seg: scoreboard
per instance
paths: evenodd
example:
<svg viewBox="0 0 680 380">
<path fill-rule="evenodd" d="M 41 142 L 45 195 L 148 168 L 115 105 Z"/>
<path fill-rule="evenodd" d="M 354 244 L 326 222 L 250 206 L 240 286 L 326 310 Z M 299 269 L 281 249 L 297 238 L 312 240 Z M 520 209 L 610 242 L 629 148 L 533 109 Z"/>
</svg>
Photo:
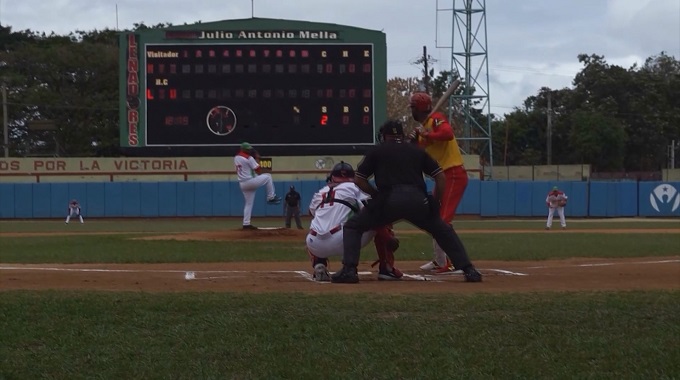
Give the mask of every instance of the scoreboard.
<svg viewBox="0 0 680 380">
<path fill-rule="evenodd" d="M 272 24 L 286 20 L 241 20 L 229 21 L 189 26 L 179 29 L 146 30 L 138 34 L 129 34 L 124 38 L 125 52 L 121 75 L 121 146 L 153 155 L 163 152 L 187 155 L 213 155 L 224 151 L 223 147 L 237 147 L 245 140 L 258 147 L 266 147 L 267 154 L 290 155 L 355 153 L 363 147 L 374 145 L 377 126 L 385 120 L 386 74 L 384 33 L 336 25 L 288 21 L 284 29 Z"/>
</svg>

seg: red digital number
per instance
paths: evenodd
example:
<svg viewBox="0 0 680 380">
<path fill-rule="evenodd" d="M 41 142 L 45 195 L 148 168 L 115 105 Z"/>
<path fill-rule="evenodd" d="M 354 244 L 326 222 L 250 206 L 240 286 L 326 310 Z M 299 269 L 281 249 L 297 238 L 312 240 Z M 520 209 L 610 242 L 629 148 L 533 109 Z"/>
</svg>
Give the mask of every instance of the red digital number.
<svg viewBox="0 0 680 380">
<path fill-rule="evenodd" d="M 249 53 L 250 57 L 256 57 L 256 51 L 254 50 L 250 50 Z"/>
<path fill-rule="evenodd" d="M 236 56 L 238 57 L 242 57 L 242 50 L 238 49 L 240 50 L 236 50 Z"/>
<path fill-rule="evenodd" d="M 324 114 L 324 115 L 321 116 L 321 119 L 320 124 L 323 125 L 327 125 L 328 117 L 328 116 Z"/>
<path fill-rule="evenodd" d="M 296 57 L 296 51 L 294 50 L 290 50 L 289 53 L 289 57 L 293 58 Z"/>
<path fill-rule="evenodd" d="M 328 63 L 325 65 L 326 73 L 330 74 L 331 72 L 332 74 L 333 69 L 333 65 L 329 63 Z"/>
<path fill-rule="evenodd" d="M 154 72 L 154 68 L 153 64 L 147 64 L 147 73 L 149 74 L 153 74 Z"/>
<path fill-rule="evenodd" d="M 350 120 L 348 115 L 343 115 L 342 119 L 342 123 L 343 125 L 347 125 L 349 124 L 349 120 Z"/>
<path fill-rule="evenodd" d="M 169 98 L 172 99 L 176 99 L 177 97 L 177 90 L 175 89 L 170 89 L 169 92 Z"/>
<path fill-rule="evenodd" d="M 195 53 L 195 57 L 197 58 L 201 58 L 202 56 L 202 51 L 200 50 L 196 50 Z"/>
<path fill-rule="evenodd" d="M 356 65 L 354 64 L 349 64 L 348 66 L 348 70 L 350 73 L 354 73 L 356 69 Z"/>
<path fill-rule="evenodd" d="M 146 94 L 148 100 L 153 100 L 154 98 L 153 93 L 152 95 L 152 91 L 151 89 L 147 89 Z"/>
<path fill-rule="evenodd" d="M 165 124 L 166 126 L 170 126 L 174 124 L 174 118 L 171 116 L 166 116 L 165 119 Z"/>
<path fill-rule="evenodd" d="M 301 52 L 301 56 L 307 58 L 305 57 L 309 57 L 309 51 L 307 50 L 302 50 Z"/>
<path fill-rule="evenodd" d="M 368 115 L 364 115 L 363 118 L 362 122 L 364 125 L 368 125 L 370 122 L 370 117 Z"/>
<path fill-rule="evenodd" d="M 210 51 L 209 49 L 209 57 L 215 57 L 215 51 L 211 49 Z"/>
</svg>

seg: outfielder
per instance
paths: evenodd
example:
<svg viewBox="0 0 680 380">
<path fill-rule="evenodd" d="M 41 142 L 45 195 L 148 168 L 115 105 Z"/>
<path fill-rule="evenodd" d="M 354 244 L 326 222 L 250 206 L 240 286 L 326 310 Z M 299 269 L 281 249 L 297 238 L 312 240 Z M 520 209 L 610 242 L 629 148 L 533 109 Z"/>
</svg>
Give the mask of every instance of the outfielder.
<svg viewBox="0 0 680 380">
<path fill-rule="evenodd" d="M 566 206 L 568 198 L 565 193 L 559 190 L 556 185 L 548 194 L 546 198 L 546 204 L 549 210 L 547 220 L 546 226 L 546 230 L 551 229 L 553 216 L 556 209 L 560 218 L 560 222 L 562 229 L 566 229 L 566 221 L 564 211 L 564 207 Z"/>
<path fill-rule="evenodd" d="M 81 224 L 84 223 L 83 216 L 82 218 L 81 212 L 81 208 L 77 200 L 75 199 L 74 199 L 69 202 L 68 206 L 67 215 L 65 222 L 67 225 L 70 221 L 71 216 L 78 216 Z"/>
<path fill-rule="evenodd" d="M 413 119 L 422 124 L 409 137 L 413 142 L 417 142 L 439 165 L 443 170 L 445 178 L 445 193 L 437 196 L 441 200 L 440 216 L 444 222 L 451 224 L 458 206 L 462 198 L 468 183 L 468 177 L 463 163 L 463 159 L 451 126 L 444 114 L 435 111 L 428 119 L 428 116 L 432 110 L 432 98 L 426 92 L 415 92 L 410 99 L 410 105 Z M 433 260 L 421 266 L 420 270 L 433 271 L 437 273 L 445 273 L 453 270 L 453 266 L 445 253 L 435 240 L 433 241 L 434 249 Z"/>
<path fill-rule="evenodd" d="M 306 245 L 314 270 L 314 279 L 318 281 L 330 282 L 330 275 L 328 271 L 328 258 L 332 256 L 341 256 L 343 252 L 343 225 L 347 220 L 361 209 L 368 198 L 354 183 L 354 170 L 351 165 L 341 162 L 334 166 L 326 186 L 315 193 L 309 207 L 309 211 L 313 218 L 310 225 L 310 230 L 306 238 Z M 398 247 L 398 241 L 389 227 L 381 227 L 365 232 L 361 237 L 361 247 L 366 247 L 373 239 L 378 255 L 379 271 L 378 280 L 399 280 L 404 274 L 394 267 L 394 252 Z"/>
<path fill-rule="evenodd" d="M 259 163 L 259 154 L 249 143 L 243 142 L 240 147 L 240 151 L 234 158 L 234 163 L 240 187 L 245 200 L 243 222 L 243 229 L 257 229 L 257 227 L 251 225 L 251 217 L 256 191 L 260 187 L 265 186 L 267 191 L 267 204 L 279 204 L 282 199 L 275 194 L 272 177 L 269 173 L 260 174 L 261 170 Z"/>
</svg>

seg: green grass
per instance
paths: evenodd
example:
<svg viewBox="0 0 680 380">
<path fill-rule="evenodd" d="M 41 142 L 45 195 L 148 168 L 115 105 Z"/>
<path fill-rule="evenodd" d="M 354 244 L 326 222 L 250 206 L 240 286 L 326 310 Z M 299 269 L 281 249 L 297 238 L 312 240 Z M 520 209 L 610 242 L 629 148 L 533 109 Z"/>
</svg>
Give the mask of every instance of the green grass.
<svg viewBox="0 0 680 380">
<path fill-rule="evenodd" d="M 354 379 L 542 379 L 671 379 L 680 376 L 680 324 L 676 323 L 680 310 L 680 292 L 570 293 L 495 295 L 419 295 L 415 296 L 262 294 L 177 294 L 33 292 L 0 292 L 0 378 L 11 379 L 61 378 L 66 379 L 309 379 L 321 378 Z"/>
<path fill-rule="evenodd" d="M 23 237 L 0 238 L 1 249 L 0 262 L 9 263 L 148 263 L 266 261 L 307 261 L 303 238 L 298 242 L 277 242 L 235 241 L 226 242 L 206 241 L 135 240 L 141 235 L 83 235 L 77 236 Z M 546 233 L 542 231 L 535 234 L 465 234 L 461 236 L 470 256 L 476 260 L 531 260 L 564 259 L 572 257 L 647 257 L 680 255 L 680 236 L 673 234 L 604 234 Z M 431 254 L 432 238 L 423 234 L 401 234 L 401 245 L 396 255 L 398 261 L 413 260 L 422 260 Z M 362 257 L 366 260 L 372 260 L 376 255 L 372 244 L 364 248 Z"/>
<path fill-rule="evenodd" d="M 96 220 L 86 219 L 86 223 L 81 225 L 74 220 L 70 225 L 64 225 L 63 219 L 47 220 L 38 220 L 0 221 L 0 232 L 95 232 L 107 231 L 118 232 L 179 232 L 202 231 L 217 231 L 227 229 L 240 228 L 242 222 L 240 218 L 189 218 L 185 219 L 106 219 Z M 680 218 L 676 220 L 668 220 L 640 219 L 636 221 L 620 221 L 616 219 L 597 220 L 583 219 L 567 219 L 570 228 L 579 229 L 620 229 L 635 228 L 639 229 L 680 228 Z M 498 220 L 494 219 L 480 220 L 458 220 L 454 222 L 455 228 L 463 230 L 470 229 L 486 229 L 501 230 L 505 229 L 540 230 L 545 226 L 545 218 L 526 220 Z M 253 224 L 260 226 L 283 227 L 283 218 L 258 218 L 253 220 Z M 397 223 L 396 229 L 414 229 L 408 223 Z M 303 218 L 303 226 L 309 226 L 309 218 Z"/>
</svg>

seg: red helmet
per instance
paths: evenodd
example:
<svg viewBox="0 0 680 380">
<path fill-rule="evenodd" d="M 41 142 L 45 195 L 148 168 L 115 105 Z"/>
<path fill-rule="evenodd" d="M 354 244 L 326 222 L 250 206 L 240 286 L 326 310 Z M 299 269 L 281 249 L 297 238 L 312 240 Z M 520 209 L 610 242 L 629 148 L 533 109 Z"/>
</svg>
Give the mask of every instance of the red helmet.
<svg viewBox="0 0 680 380">
<path fill-rule="evenodd" d="M 410 107 L 417 111 L 424 112 L 429 112 L 432 108 L 432 99 L 430 95 L 425 92 L 414 92 L 410 98 Z"/>
</svg>

